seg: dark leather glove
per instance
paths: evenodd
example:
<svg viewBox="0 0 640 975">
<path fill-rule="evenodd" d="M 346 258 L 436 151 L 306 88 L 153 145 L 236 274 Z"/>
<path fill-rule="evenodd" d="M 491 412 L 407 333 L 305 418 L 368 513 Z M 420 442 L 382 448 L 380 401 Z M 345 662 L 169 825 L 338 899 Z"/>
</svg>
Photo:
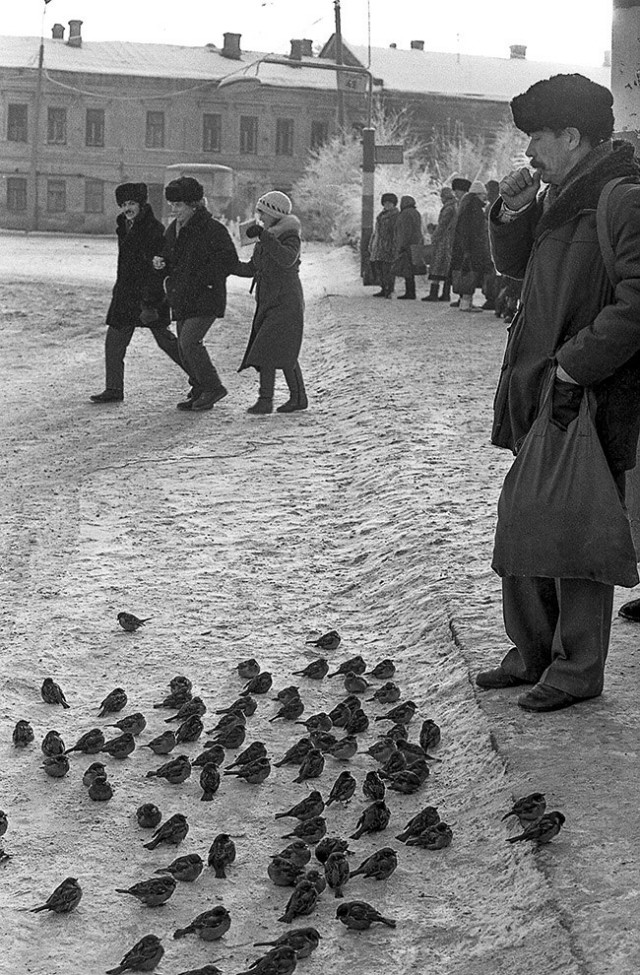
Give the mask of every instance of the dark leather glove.
<svg viewBox="0 0 640 975">
<path fill-rule="evenodd" d="M 264 228 L 257 223 L 253 223 L 246 229 L 245 233 L 248 238 L 260 238 L 264 229 Z"/>
</svg>

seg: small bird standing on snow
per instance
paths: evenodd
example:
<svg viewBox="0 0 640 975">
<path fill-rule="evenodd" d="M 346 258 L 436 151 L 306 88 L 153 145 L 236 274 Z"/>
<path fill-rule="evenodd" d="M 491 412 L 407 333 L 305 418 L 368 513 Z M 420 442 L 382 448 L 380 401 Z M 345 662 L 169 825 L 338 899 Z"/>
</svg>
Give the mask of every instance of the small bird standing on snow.
<svg viewBox="0 0 640 975">
<path fill-rule="evenodd" d="M 20 748 L 25 747 L 34 741 L 34 731 L 29 721 L 22 719 L 15 724 L 12 736 L 12 740 L 15 747 Z"/>
<path fill-rule="evenodd" d="M 192 772 L 192 768 L 189 759 L 186 755 L 179 755 L 174 759 L 162 765 L 156 769 L 148 771 L 146 777 L 161 777 L 171 784 L 180 784 L 190 777 Z"/>
<path fill-rule="evenodd" d="M 375 691 L 371 699 L 367 699 L 370 701 L 375 700 L 380 703 L 391 704 L 399 701 L 401 694 L 399 686 L 393 681 L 389 680 Z"/>
<path fill-rule="evenodd" d="M 135 750 L 135 738 L 129 733 L 123 733 L 123 734 L 105 742 L 100 751 L 106 752 L 116 759 L 123 760 Z"/>
<path fill-rule="evenodd" d="M 204 765 L 200 774 L 199 782 L 204 794 L 199 798 L 204 802 L 212 801 L 220 786 L 221 779 L 218 767 L 215 763 L 211 762 Z"/>
<path fill-rule="evenodd" d="M 293 672 L 293 675 L 305 677 L 312 680 L 322 680 L 327 674 L 329 669 L 329 665 L 325 657 L 321 657 L 309 663 L 303 670 Z"/>
<path fill-rule="evenodd" d="M 566 820 L 566 818 L 559 810 L 544 814 L 537 822 L 531 823 L 522 833 L 516 836 L 507 838 L 507 842 L 512 843 L 523 841 L 530 841 L 540 844 L 545 844 L 550 842 L 560 831 Z"/>
<path fill-rule="evenodd" d="M 285 923 L 290 923 L 297 917 L 305 916 L 312 913 L 318 901 L 318 893 L 314 884 L 310 881 L 303 879 L 296 885 L 286 906 L 283 915 L 277 919 Z"/>
<path fill-rule="evenodd" d="M 174 749 L 177 743 L 175 734 L 172 730 L 168 730 L 154 738 L 149 742 L 141 746 L 150 748 L 156 755 L 167 755 Z"/>
<path fill-rule="evenodd" d="M 373 770 L 368 772 L 363 782 L 362 789 L 364 796 L 370 800 L 375 801 L 384 799 L 386 792 L 386 788 L 384 783 L 380 777 L 377 771 Z"/>
<path fill-rule="evenodd" d="M 430 748 L 434 748 L 441 742 L 441 729 L 433 719 L 425 719 L 422 724 L 419 736 L 419 743 L 426 753 Z"/>
<path fill-rule="evenodd" d="M 306 645 L 313 645 L 324 651 L 332 651 L 337 649 L 341 642 L 341 638 L 338 632 L 334 630 L 330 630 L 315 640 L 306 641 Z"/>
<path fill-rule="evenodd" d="M 406 842 L 410 837 L 418 835 L 428 828 L 434 826 L 440 822 L 440 817 L 436 808 L 432 806 L 427 806 L 407 822 L 403 830 L 396 838 L 402 842 Z"/>
<path fill-rule="evenodd" d="M 207 708 L 200 696 L 194 696 L 180 706 L 176 714 L 165 720 L 165 723 L 170 723 L 176 721 L 181 722 L 194 715 L 202 716 L 206 713 Z"/>
<path fill-rule="evenodd" d="M 261 670 L 259 663 L 253 658 L 249 658 L 249 659 L 241 661 L 237 664 L 237 670 L 239 677 L 245 680 L 250 680 L 259 675 Z"/>
<path fill-rule="evenodd" d="M 162 814 L 160 810 L 155 804 L 150 803 L 146 803 L 137 808 L 136 814 L 137 822 L 141 828 L 150 829 L 154 829 L 158 826 L 162 819 Z"/>
<path fill-rule="evenodd" d="M 383 916 L 374 908 L 366 902 L 362 901 L 350 901 L 342 904 L 338 907 L 336 914 L 336 918 L 342 922 L 348 929 L 355 930 L 367 930 L 373 923 L 378 922 L 392 928 L 396 928 L 396 921 Z"/>
<path fill-rule="evenodd" d="M 370 675 L 378 679 L 386 680 L 391 678 L 395 675 L 396 667 L 393 661 L 389 658 L 386 658 L 381 661 L 370 671 Z"/>
<path fill-rule="evenodd" d="M 77 751 L 87 754 L 95 754 L 100 751 L 105 742 L 105 737 L 101 728 L 93 728 L 82 735 L 72 747 L 66 750 L 66 754 Z"/>
<path fill-rule="evenodd" d="M 33 914 L 46 910 L 51 911 L 57 914 L 64 914 L 69 913 L 76 908 L 82 896 L 82 890 L 76 878 L 68 877 L 55 889 L 47 899 L 44 904 L 32 909 Z"/>
<path fill-rule="evenodd" d="M 546 807 L 546 799 L 544 794 L 536 792 L 518 799 L 514 803 L 511 810 L 502 817 L 503 821 L 512 816 L 516 816 L 519 820 L 522 827 L 524 828 L 532 822 L 536 822 L 544 814 Z"/>
<path fill-rule="evenodd" d="M 263 758 L 267 757 L 267 750 L 265 744 L 261 741 L 254 741 L 241 752 L 237 756 L 233 762 L 227 766 L 227 770 L 248 764 L 259 758 Z M 224 754 L 222 759 L 224 762 Z"/>
<path fill-rule="evenodd" d="M 350 838 L 357 839 L 365 833 L 382 831 L 388 826 L 391 816 L 391 812 L 383 799 L 374 802 L 365 808 L 357 823 L 356 831 Z"/>
<path fill-rule="evenodd" d="M 179 845 L 185 838 L 189 831 L 189 825 L 186 818 L 183 814 L 175 814 L 158 827 L 149 843 L 143 844 L 145 848 L 153 850 L 162 843 L 174 845 Z"/>
<path fill-rule="evenodd" d="M 293 782 L 301 782 L 305 780 L 319 777 L 322 773 L 325 764 L 325 760 L 321 751 L 316 748 L 312 748 L 303 760 L 298 771 L 298 775 L 294 778 Z"/>
<path fill-rule="evenodd" d="M 407 701 L 393 708 L 384 715 L 375 718 L 375 722 L 389 720 L 398 724 L 405 725 L 412 720 L 417 709 L 417 705 L 412 701 Z"/>
<path fill-rule="evenodd" d="M 226 867 L 233 863 L 236 858 L 236 848 L 234 843 L 229 834 L 223 833 L 219 833 L 214 839 L 209 850 L 208 857 L 208 865 L 214 869 L 215 877 L 219 879 L 226 879 Z"/>
<path fill-rule="evenodd" d="M 278 762 L 273 763 L 277 768 L 287 764 L 300 764 L 306 758 L 313 748 L 310 738 L 306 737 L 300 739 L 286 751 L 282 759 Z"/>
<path fill-rule="evenodd" d="M 428 827 L 421 832 L 410 836 L 406 841 L 407 846 L 418 846 L 425 849 L 434 850 L 444 849 L 450 845 L 452 841 L 453 833 L 451 827 L 446 823 L 441 821 L 432 826 Z"/>
<path fill-rule="evenodd" d="M 199 854 L 187 854 L 173 860 L 167 867 L 156 870 L 155 874 L 170 874 L 175 880 L 188 883 L 193 882 L 199 877 L 204 867 L 203 861 Z"/>
<path fill-rule="evenodd" d="M 332 674 L 328 674 L 328 678 L 332 678 L 339 675 L 344 677 L 350 672 L 356 675 L 360 675 L 364 673 L 366 669 L 366 663 L 361 655 L 357 655 L 342 662 Z"/>
<path fill-rule="evenodd" d="M 121 612 L 117 614 L 117 619 L 122 629 L 128 632 L 134 632 L 151 620 L 151 617 L 143 619 L 141 619 L 132 614 L 125 612 Z"/>
<path fill-rule="evenodd" d="M 63 754 L 65 751 L 64 741 L 58 731 L 54 730 L 50 730 L 45 736 L 41 744 L 41 751 L 46 757 L 50 757 Z"/>
<path fill-rule="evenodd" d="M 395 870 L 398 863 L 396 851 L 389 847 L 385 847 L 375 852 L 361 863 L 360 866 L 350 873 L 350 877 L 354 877 L 358 875 L 363 875 L 367 878 L 372 878 L 378 880 L 387 880 Z"/>
<path fill-rule="evenodd" d="M 106 696 L 99 706 L 98 717 L 103 717 L 105 714 L 116 713 L 120 711 L 126 706 L 128 699 L 127 695 L 123 688 L 117 687 Z"/>
<path fill-rule="evenodd" d="M 148 880 L 137 883 L 128 888 L 116 888 L 116 892 L 126 894 L 133 896 L 146 906 L 151 907 L 155 907 L 163 905 L 173 894 L 177 886 L 177 882 L 173 876 L 158 878 L 152 878 Z"/>
<path fill-rule="evenodd" d="M 67 702 L 64 693 L 59 685 L 51 678 L 48 677 L 44 679 L 41 689 L 41 695 L 44 702 L 50 704 L 60 704 L 65 710 L 70 707 Z"/>
<path fill-rule="evenodd" d="M 154 935 L 146 935 L 135 944 L 125 955 L 119 965 L 112 969 L 107 971 L 106 975 L 120 975 L 127 971 L 151 971 L 157 966 L 164 953 L 164 949 L 158 937 Z"/>
<path fill-rule="evenodd" d="M 298 959 L 309 957 L 313 951 L 317 948 L 321 937 L 318 931 L 313 927 L 299 927 L 287 932 L 274 941 L 257 943 L 253 946 L 269 946 L 278 947 L 286 945 L 292 948 L 296 953 Z"/>
<path fill-rule="evenodd" d="M 47 775 L 54 778 L 62 778 L 69 772 L 69 761 L 65 754 L 59 754 L 45 758 L 42 766 Z"/>
<path fill-rule="evenodd" d="M 343 891 L 344 886 L 350 878 L 350 869 L 345 853 L 336 851 L 330 854 L 324 865 L 325 875 L 328 885 L 334 892 L 335 898 L 341 898 L 344 896 Z"/>
<path fill-rule="evenodd" d="M 219 940 L 229 929 L 231 924 L 231 917 L 228 911 L 221 905 L 197 915 L 191 923 L 184 928 L 176 930 L 173 935 L 173 939 L 179 939 L 191 933 L 197 933 L 202 940 L 209 941 Z"/>
<path fill-rule="evenodd" d="M 271 773 L 271 765 L 268 758 L 262 757 L 233 770 L 228 770 L 224 771 L 224 776 L 229 775 L 244 779 L 248 784 L 262 784 Z"/>
<path fill-rule="evenodd" d="M 90 787 L 97 777 L 106 776 L 106 769 L 103 763 L 99 762 L 93 762 L 84 772 L 82 781 L 85 787 Z"/>
<path fill-rule="evenodd" d="M 285 812 L 275 814 L 275 819 L 277 820 L 282 818 L 291 817 L 301 820 L 309 819 L 320 815 L 324 811 L 325 805 L 324 801 L 320 792 L 314 789 L 309 795 Z"/>
<path fill-rule="evenodd" d="M 331 789 L 327 802 L 327 807 L 336 801 L 343 802 L 347 802 L 353 797 L 357 783 L 355 777 L 348 771 L 343 771 L 336 779 Z"/>
<path fill-rule="evenodd" d="M 144 716 L 140 711 L 127 716 L 106 727 L 117 727 L 122 732 L 128 732 L 135 736 L 139 735 L 145 728 L 147 723 Z"/>
</svg>

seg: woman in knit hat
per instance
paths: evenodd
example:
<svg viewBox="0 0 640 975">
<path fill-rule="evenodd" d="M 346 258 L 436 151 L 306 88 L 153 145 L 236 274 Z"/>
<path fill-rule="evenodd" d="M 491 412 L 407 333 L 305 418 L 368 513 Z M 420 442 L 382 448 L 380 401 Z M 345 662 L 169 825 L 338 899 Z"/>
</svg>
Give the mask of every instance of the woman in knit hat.
<svg viewBox="0 0 640 975">
<path fill-rule="evenodd" d="M 173 318 L 177 324 L 178 343 L 181 360 L 188 373 L 191 388 L 185 400 L 177 404 L 180 410 L 198 412 L 210 409 L 227 394 L 203 341 L 215 319 L 224 316 L 226 305 L 226 277 L 237 264 L 237 253 L 228 231 L 207 209 L 202 184 L 192 177 L 183 176 L 168 183 L 164 191 L 174 219 L 167 229 L 163 247 L 154 260 L 154 267 L 167 273 L 165 286 Z"/>
<path fill-rule="evenodd" d="M 124 360 L 126 351 L 136 329 L 142 327 L 149 328 L 157 344 L 177 365 L 182 366 L 176 337 L 169 328 L 170 317 L 168 304 L 162 285 L 162 276 L 154 270 L 152 260 L 163 246 L 164 226 L 155 216 L 147 200 L 147 186 L 143 183 L 125 183 L 116 187 L 115 195 L 120 211 L 116 223 L 118 242 L 118 259 L 116 280 L 106 321 L 108 326 L 105 345 L 106 390 L 89 398 L 96 404 L 122 401 L 124 397 Z"/>
<path fill-rule="evenodd" d="M 289 389 L 289 399 L 276 410 L 280 413 L 291 413 L 306 409 L 308 404 L 302 373 L 298 361 L 303 334 L 304 300 L 299 274 L 301 243 L 301 223 L 293 213 L 291 201 L 287 195 L 279 191 L 271 191 L 260 197 L 256 205 L 256 222 L 247 229 L 247 236 L 258 238 L 250 262 L 239 262 L 233 273 L 255 279 L 256 309 L 247 348 L 238 371 L 252 366 L 258 370 L 260 378 L 258 401 L 247 411 L 252 414 L 267 414 L 272 413 L 276 370 L 282 370 Z"/>
</svg>

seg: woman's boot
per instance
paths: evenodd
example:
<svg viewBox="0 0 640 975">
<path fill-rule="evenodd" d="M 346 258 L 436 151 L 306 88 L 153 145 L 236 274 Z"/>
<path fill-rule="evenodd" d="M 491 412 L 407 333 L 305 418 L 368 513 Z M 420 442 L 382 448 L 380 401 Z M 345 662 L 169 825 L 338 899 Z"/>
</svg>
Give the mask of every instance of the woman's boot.
<svg viewBox="0 0 640 975">
<path fill-rule="evenodd" d="M 273 399 L 275 384 L 275 368 L 262 366 L 259 369 L 260 382 L 258 399 L 255 404 L 247 409 L 248 413 L 254 415 L 267 415 L 273 412 Z"/>
<path fill-rule="evenodd" d="M 424 302 L 434 302 L 439 300 L 438 294 L 439 292 L 439 283 L 440 282 L 436 281 L 431 282 L 429 294 L 421 299 Z"/>
<path fill-rule="evenodd" d="M 307 409 L 308 403 L 303 378 L 299 364 L 298 363 L 291 369 L 284 369 L 284 375 L 290 392 L 290 396 L 289 400 L 276 409 L 278 413 L 290 413 Z"/>
</svg>

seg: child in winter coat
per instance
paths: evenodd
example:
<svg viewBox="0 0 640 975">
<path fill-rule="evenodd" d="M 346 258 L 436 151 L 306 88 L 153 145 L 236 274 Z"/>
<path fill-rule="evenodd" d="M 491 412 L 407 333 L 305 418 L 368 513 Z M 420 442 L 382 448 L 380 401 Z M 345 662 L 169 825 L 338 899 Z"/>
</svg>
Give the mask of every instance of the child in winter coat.
<svg viewBox="0 0 640 975">
<path fill-rule="evenodd" d="M 289 399 L 276 410 L 280 413 L 291 413 L 307 409 L 308 403 L 302 374 L 298 361 L 303 334 L 304 300 L 299 274 L 301 243 L 301 223 L 292 212 L 292 203 L 287 195 L 279 191 L 270 191 L 260 197 L 256 205 L 256 222 L 247 229 L 247 236 L 258 238 L 250 262 L 239 262 L 232 273 L 244 277 L 253 277 L 257 304 L 249 340 L 239 371 L 252 366 L 258 370 L 260 378 L 258 401 L 247 410 L 252 414 L 264 415 L 272 413 L 276 370 L 282 369 L 289 389 Z"/>
</svg>

